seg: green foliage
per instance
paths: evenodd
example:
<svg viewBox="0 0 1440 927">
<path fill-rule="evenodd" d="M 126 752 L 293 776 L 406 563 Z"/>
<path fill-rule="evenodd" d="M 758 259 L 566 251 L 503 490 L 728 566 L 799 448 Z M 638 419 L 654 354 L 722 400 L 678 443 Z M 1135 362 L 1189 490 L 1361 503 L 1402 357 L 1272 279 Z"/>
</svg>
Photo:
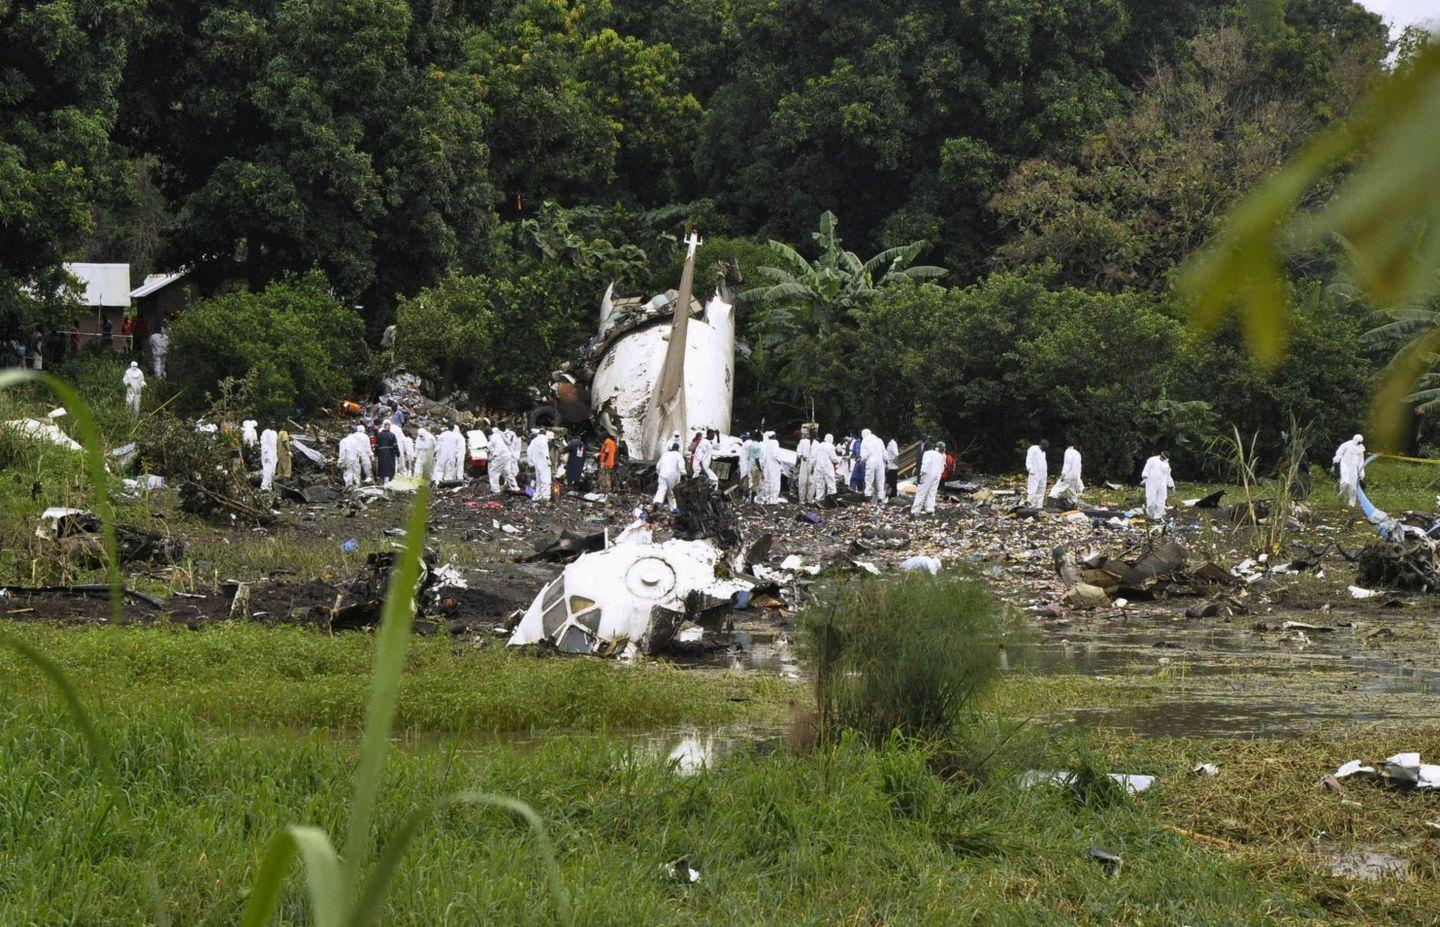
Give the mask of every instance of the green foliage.
<svg viewBox="0 0 1440 927">
<path fill-rule="evenodd" d="M 936 577 L 912 573 L 899 580 L 861 580 L 836 586 L 806 610 L 804 626 L 817 673 L 816 690 L 822 736 L 838 737 L 840 731 L 853 730 L 879 745 L 894 735 L 937 743 L 945 738 L 999 674 L 999 653 L 1004 638 L 998 603 L 980 580 L 949 573 Z"/>
<path fill-rule="evenodd" d="M 1291 318 L 1285 298 L 1284 261 L 1333 239 L 1342 241 L 1356 277 L 1371 300 L 1380 307 L 1401 306 L 1428 294 L 1435 283 L 1434 268 L 1440 260 L 1440 211 L 1433 138 L 1440 129 L 1440 45 L 1431 42 L 1381 85 L 1344 124 L 1321 135 L 1231 212 L 1212 246 L 1190 261 L 1181 279 L 1181 289 L 1195 305 L 1195 318 L 1205 328 L 1217 328 L 1232 307 L 1238 306 L 1248 345 L 1264 363 L 1275 364 L 1283 357 Z M 1374 403 L 1379 446 L 1394 445 L 1400 435 L 1405 398 L 1420 375 L 1431 366 L 1440 331 L 1428 328 L 1395 358 Z M 1325 206 L 1309 214 L 1299 212 L 1306 195 L 1340 165 L 1360 161 Z"/>
<path fill-rule="evenodd" d="M 574 346 L 579 323 L 573 321 L 585 306 L 566 302 L 565 275 L 552 272 L 530 274 L 513 281 L 483 276 L 452 276 L 400 303 L 397 311 L 395 356 L 407 369 L 436 383 L 443 393 L 455 389 L 467 390 L 474 401 L 499 408 L 524 406 L 529 388 L 546 382 L 549 374 Z"/>
<path fill-rule="evenodd" d="M 1315 122 L 1303 99 L 1280 83 L 1258 84 L 1254 76 L 1263 63 L 1261 55 L 1236 27 L 1196 37 L 1185 60 L 1165 64 L 1138 90 L 1134 104 L 1089 138 L 1074 161 L 1061 163 L 1044 157 L 1023 163 L 1004 181 L 991 204 L 1009 235 L 995 256 L 1000 265 L 1019 268 L 1050 258 L 1057 262 L 1065 282 L 1114 290 L 1126 287 L 1157 290 L 1167 287 L 1173 268 L 1208 239 L 1221 215 L 1253 182 L 1278 165 L 1301 144 Z"/>
<path fill-rule="evenodd" d="M 1086 455 L 1086 473 L 1129 475 L 1150 441 L 1141 403 L 1162 396 L 1182 331 L 1153 298 L 1137 294 L 1103 295 L 1073 288 L 1051 289 L 1039 277 L 995 274 L 973 287 L 944 291 L 915 286 L 893 288 L 864 311 L 849 362 L 856 374 L 848 388 L 858 420 L 904 431 L 907 420 L 950 437 L 952 445 L 977 465 L 1005 469 L 1016 466 L 1025 443 L 1047 436 L 1058 446 L 1073 440 Z"/>
<path fill-rule="evenodd" d="M 940 267 L 912 264 L 924 247 L 922 240 L 883 251 L 866 260 L 842 247 L 836 216 L 827 210 L 820 217 L 818 230 L 810 235 L 819 254 L 812 262 L 784 242 L 770 241 L 771 262 L 754 267 L 755 286 L 740 293 L 740 302 L 756 306 L 751 362 L 763 380 L 781 386 L 771 398 L 788 400 L 796 410 L 806 410 L 805 400 L 830 394 L 839 359 L 828 349 L 841 331 L 852 329 L 860 310 L 888 284 L 937 278 L 946 274 Z M 835 418 L 836 407 L 823 408 L 826 418 Z"/>
<path fill-rule="evenodd" d="M 1204 399 L 1211 404 L 1222 430 L 1233 425 L 1243 436 L 1257 436 L 1257 447 L 1262 459 L 1272 460 L 1281 448 L 1280 431 L 1288 429 L 1291 418 L 1310 431 L 1322 445 L 1333 446 L 1353 434 L 1364 417 L 1375 368 L 1362 347 L 1365 318 L 1355 309 L 1337 306 L 1325 288 L 1309 283 L 1291 294 L 1287 301 L 1292 320 L 1289 347 L 1285 361 L 1275 368 L 1265 368 L 1244 351 L 1241 330 L 1233 322 L 1211 337 L 1188 331 L 1177 361 L 1176 394 Z"/>
<path fill-rule="evenodd" d="M 236 292 L 198 301 L 172 323 L 169 332 L 171 343 L 167 374 L 186 390 L 179 399 L 183 408 L 200 412 L 219 391 L 223 380 L 231 377 L 246 384 L 252 414 L 274 422 L 299 412 L 311 412 L 352 396 L 359 388 L 369 359 L 360 316 L 332 295 L 322 274 L 313 272 L 271 283 L 261 293 Z"/>
<path fill-rule="evenodd" d="M 53 293 L 63 282 L 59 266 L 92 227 L 91 206 L 112 153 L 112 128 L 121 100 L 118 89 L 132 41 L 141 27 L 145 4 L 136 0 L 68 0 L 64 2 L 5 4 L 0 9 L 0 45 L 9 50 L 0 66 L 0 241 L 0 321 L 25 324 L 36 314 L 34 293 Z"/>
</svg>

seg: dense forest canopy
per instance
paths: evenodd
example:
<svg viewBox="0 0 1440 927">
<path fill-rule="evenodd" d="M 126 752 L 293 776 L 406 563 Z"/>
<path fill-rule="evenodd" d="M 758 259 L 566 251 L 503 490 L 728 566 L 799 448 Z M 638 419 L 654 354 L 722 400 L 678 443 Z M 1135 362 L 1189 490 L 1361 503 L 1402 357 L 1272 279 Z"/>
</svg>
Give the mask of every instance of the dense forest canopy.
<svg viewBox="0 0 1440 927">
<path fill-rule="evenodd" d="M 1194 398 L 1193 357 L 1168 290 L 1174 267 L 1203 243 L 1246 186 L 1291 155 L 1311 132 L 1337 121 L 1384 68 L 1393 47 L 1379 18 L 1350 0 L 858 0 L 515 0 L 57 0 L 0 4 L 0 42 L 13 51 L 0 66 L 0 311 L 10 328 L 46 317 L 64 260 L 130 261 L 135 274 L 186 266 L 203 292 L 260 291 L 319 271 L 339 304 L 356 307 L 372 340 L 397 318 L 462 318 L 471 306 L 509 334 L 483 343 L 524 352 L 530 322 L 546 355 L 472 363 L 458 385 L 486 394 L 474 371 L 500 370 L 484 401 L 520 402 L 514 369 L 543 370 L 585 340 L 597 294 L 613 279 L 627 293 L 673 285 L 677 242 L 690 224 L 708 236 L 707 267 L 725 258 L 737 292 L 759 283 L 776 260 L 772 239 L 823 260 L 814 230 L 833 212 L 848 250 L 862 257 L 918 243 L 910 263 L 945 268 L 945 277 L 867 286 L 837 311 L 812 313 L 803 348 L 824 360 L 798 364 L 777 334 L 795 309 L 755 299 L 741 307 L 742 335 L 755 349 L 741 372 L 740 413 L 784 419 L 815 405 L 846 426 L 863 413 L 896 430 L 972 427 L 972 414 L 933 411 L 934 402 L 975 402 L 969 362 L 926 357 L 914 402 L 867 395 L 865 364 L 928 345 L 893 343 L 894 333 L 959 311 L 961 319 L 920 336 L 963 343 L 991 315 L 1003 340 L 1063 322 L 1124 334 L 1164 376 L 1087 385 L 1137 403 Z M 1330 258 L 1316 253 L 1301 270 L 1302 317 L 1347 342 L 1363 328 L 1364 308 L 1325 300 Z M 1327 429 L 1354 413 L 1370 363 L 1349 347 Z M 1164 415 L 1152 415 L 1121 443 L 1162 438 Z M 1249 378 L 1224 336 L 1206 350 Z M 1245 406 L 1248 421 L 1299 409 Z M 1035 367 L 1027 396 L 1059 372 Z M 503 294 L 528 299 L 534 312 L 499 305 Z M 1059 348 L 1032 345 L 1039 366 Z"/>
</svg>

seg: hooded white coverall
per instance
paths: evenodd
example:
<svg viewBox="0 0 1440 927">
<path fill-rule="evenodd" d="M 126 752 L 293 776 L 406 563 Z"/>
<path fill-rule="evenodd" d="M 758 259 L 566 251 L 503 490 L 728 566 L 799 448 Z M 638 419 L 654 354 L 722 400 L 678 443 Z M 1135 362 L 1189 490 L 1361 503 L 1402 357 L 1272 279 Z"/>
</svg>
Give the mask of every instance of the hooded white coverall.
<svg viewBox="0 0 1440 927">
<path fill-rule="evenodd" d="M 745 480 L 744 486 L 751 500 L 758 503 L 762 501 L 764 476 L 762 442 L 750 438 L 745 441 L 741 450 L 741 473 Z"/>
<path fill-rule="evenodd" d="M 268 491 L 273 488 L 273 481 L 278 461 L 278 433 L 273 429 L 267 428 L 261 433 L 259 441 L 261 464 L 261 490 Z"/>
<path fill-rule="evenodd" d="M 837 492 L 837 481 L 836 470 L 837 454 L 832 435 L 827 434 L 824 441 L 813 442 L 810 451 L 810 462 L 812 473 L 812 499 L 817 502 Z"/>
<path fill-rule="evenodd" d="M 1081 454 L 1071 445 L 1064 453 L 1061 474 L 1049 493 L 1049 497 L 1053 499 L 1065 498 L 1072 503 L 1076 502 L 1085 490 L 1081 479 L 1082 465 Z"/>
<path fill-rule="evenodd" d="M 252 447 L 256 445 L 258 441 L 258 434 L 257 430 L 258 422 L 253 420 L 246 420 L 242 422 L 242 440 L 244 445 L 248 447 Z"/>
<path fill-rule="evenodd" d="M 662 503 L 674 508 L 676 503 L 674 489 L 684 475 L 684 460 L 679 450 L 673 448 L 662 453 L 656 464 L 657 488 L 653 503 L 658 505 Z"/>
<path fill-rule="evenodd" d="M 1156 454 L 1147 460 L 1142 471 L 1141 478 L 1146 490 L 1146 498 L 1145 513 L 1147 518 L 1156 522 L 1162 521 L 1165 515 L 1168 490 L 1174 488 L 1170 463 Z"/>
<path fill-rule="evenodd" d="M 406 435 L 402 427 L 392 422 L 386 425 L 396 437 L 398 458 L 396 471 L 397 475 L 408 475 L 414 473 L 415 453 L 415 442 Z"/>
<path fill-rule="evenodd" d="M 338 462 L 342 470 L 344 485 L 348 487 L 370 481 L 373 470 L 373 454 L 368 437 L 360 427 L 340 441 L 338 449 Z"/>
<path fill-rule="evenodd" d="M 865 465 L 864 481 L 865 496 L 883 505 L 886 498 L 886 453 L 884 443 L 867 428 L 861 431 L 860 459 Z"/>
<path fill-rule="evenodd" d="M 1351 440 L 1340 444 L 1331 463 L 1339 467 L 1339 493 L 1349 507 L 1355 507 L 1358 502 L 1359 483 L 1364 477 L 1365 450 L 1362 435 L 1357 434 Z"/>
<path fill-rule="evenodd" d="M 697 477 L 703 474 L 714 485 L 718 485 L 718 478 L 711 466 L 713 458 L 714 448 L 712 443 L 707 436 L 702 436 L 695 448 L 693 456 L 692 476 Z"/>
<path fill-rule="evenodd" d="M 539 503 L 550 502 L 553 492 L 553 478 L 548 437 L 546 433 L 537 433 L 531 440 L 526 450 L 527 460 L 533 470 L 534 477 L 532 501 Z"/>
<path fill-rule="evenodd" d="M 165 367 L 169 344 L 168 336 L 162 331 L 157 331 L 149 337 L 149 346 L 151 355 L 152 371 L 156 379 L 165 379 Z"/>
<path fill-rule="evenodd" d="M 1027 486 L 1026 503 L 1029 507 L 1038 509 L 1043 508 L 1048 474 L 1048 465 L 1045 452 L 1037 443 L 1029 447 L 1026 454 Z"/>
<path fill-rule="evenodd" d="M 811 452 L 815 442 L 809 436 L 803 436 L 798 443 L 796 450 L 797 457 L 796 464 L 796 486 L 797 504 L 807 504 L 812 501 L 814 489 L 813 482 L 813 465 L 811 459 Z"/>
<path fill-rule="evenodd" d="M 489 443 L 490 450 L 487 467 L 487 475 L 491 493 L 498 494 L 501 490 L 502 481 L 508 478 L 510 454 L 509 446 L 499 428 L 492 428 Z"/>
<path fill-rule="evenodd" d="M 413 476 L 420 479 L 429 479 L 435 470 L 437 449 L 437 441 L 434 435 L 423 427 L 418 430 L 415 440 L 415 458 Z"/>
<path fill-rule="evenodd" d="M 457 425 L 444 432 L 436 439 L 436 461 L 434 475 L 434 482 L 459 481 L 462 477 L 462 470 L 465 451 L 465 440 Z"/>
<path fill-rule="evenodd" d="M 136 416 L 140 415 L 142 393 L 146 383 L 144 375 L 136 362 L 131 362 L 121 379 L 125 389 L 125 402 L 130 413 Z"/>
<path fill-rule="evenodd" d="M 766 432 L 761 447 L 762 481 L 761 502 L 767 505 L 778 504 L 782 501 L 781 492 L 782 469 L 778 454 L 779 445 L 773 432 Z"/>
<path fill-rule="evenodd" d="M 510 450 L 509 465 L 505 474 L 508 487 L 513 490 L 518 490 L 518 479 L 520 463 L 523 453 L 522 442 L 516 433 L 511 429 L 505 429 L 504 438 Z"/>
<path fill-rule="evenodd" d="M 931 448 L 925 452 L 921 459 L 915 497 L 911 509 L 912 514 L 931 513 L 935 512 L 939 484 L 945 468 L 945 455 L 937 449 Z"/>
</svg>

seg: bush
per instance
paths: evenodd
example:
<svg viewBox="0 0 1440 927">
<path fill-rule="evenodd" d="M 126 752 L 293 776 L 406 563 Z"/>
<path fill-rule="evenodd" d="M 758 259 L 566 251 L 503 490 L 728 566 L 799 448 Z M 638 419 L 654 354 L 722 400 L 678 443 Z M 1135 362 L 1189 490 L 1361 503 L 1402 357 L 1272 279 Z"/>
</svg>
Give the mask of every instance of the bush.
<svg viewBox="0 0 1440 927">
<path fill-rule="evenodd" d="M 530 389 L 546 384 L 552 371 L 575 352 L 584 337 L 584 304 L 567 298 L 571 283 L 563 272 L 529 274 L 512 281 L 488 276 L 452 276 L 410 298 L 402 299 L 397 309 L 395 356 L 410 371 L 437 384 L 443 394 L 461 388 L 475 401 L 494 407 L 524 407 Z"/>
<path fill-rule="evenodd" d="M 260 293 L 237 292 L 199 301 L 176 319 L 170 329 L 171 345 L 167 373 L 186 390 L 180 401 L 183 410 L 193 413 L 203 411 L 225 378 L 234 378 L 246 385 L 255 417 L 272 421 L 296 414 L 312 412 L 343 399 L 353 398 L 362 387 L 369 356 L 360 315 L 334 297 L 323 274 L 314 271 L 271 283 Z"/>
<path fill-rule="evenodd" d="M 1047 436 L 1056 446 L 1072 440 L 1086 456 L 1087 474 L 1130 474 L 1154 438 L 1142 404 L 1163 396 L 1183 331 L 1148 295 L 1095 293 L 1074 288 L 1049 289 L 1038 275 L 995 274 L 972 287 L 947 289 L 902 284 L 884 289 L 862 312 L 849 357 L 854 377 L 847 394 L 857 418 L 844 426 L 877 428 L 912 435 L 917 431 L 944 434 L 973 463 L 998 470 L 1018 468 L 1026 443 Z"/>
<path fill-rule="evenodd" d="M 833 738 L 840 730 L 854 730 L 878 746 L 893 734 L 935 741 L 948 737 L 963 714 L 997 677 L 1003 636 L 1000 605 L 978 579 L 948 574 L 940 576 L 907 575 L 900 579 L 869 579 L 835 585 L 806 611 L 803 625 L 817 670 L 817 701 L 823 734 Z"/>
</svg>

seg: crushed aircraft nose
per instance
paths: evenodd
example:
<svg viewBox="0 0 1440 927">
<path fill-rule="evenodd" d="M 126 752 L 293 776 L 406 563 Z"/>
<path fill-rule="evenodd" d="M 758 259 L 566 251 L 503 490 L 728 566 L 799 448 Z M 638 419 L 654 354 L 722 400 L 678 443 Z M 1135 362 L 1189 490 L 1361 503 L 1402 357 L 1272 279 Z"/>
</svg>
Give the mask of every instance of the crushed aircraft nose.
<svg viewBox="0 0 1440 927">
<path fill-rule="evenodd" d="M 562 575 L 541 590 L 514 630 L 509 642 L 512 647 L 548 641 L 565 653 L 613 654 L 634 643 L 645 654 L 653 654 L 670 642 L 680 625 L 719 605 L 728 608 L 735 593 L 752 588 L 746 581 L 717 579 L 714 571 L 722 553 L 707 541 L 670 540 L 659 544 L 641 538 L 618 543 L 604 550 L 584 554 L 566 567 Z"/>
</svg>

